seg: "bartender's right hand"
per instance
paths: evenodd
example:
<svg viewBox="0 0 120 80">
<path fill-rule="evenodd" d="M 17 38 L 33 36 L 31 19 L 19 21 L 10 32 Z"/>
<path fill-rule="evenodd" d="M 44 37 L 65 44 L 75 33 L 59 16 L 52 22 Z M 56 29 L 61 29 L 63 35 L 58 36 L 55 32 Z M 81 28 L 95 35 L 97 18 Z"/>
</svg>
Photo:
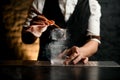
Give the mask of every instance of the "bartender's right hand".
<svg viewBox="0 0 120 80">
<path fill-rule="evenodd" d="M 45 17 L 41 15 L 37 15 L 39 16 L 35 16 L 31 21 L 30 24 L 30 28 L 27 30 L 30 31 L 32 33 L 33 33 L 34 36 L 39 37 L 40 37 L 43 32 L 46 31 L 47 27 L 54 24 L 54 21 L 53 20 L 49 20 Z"/>
</svg>

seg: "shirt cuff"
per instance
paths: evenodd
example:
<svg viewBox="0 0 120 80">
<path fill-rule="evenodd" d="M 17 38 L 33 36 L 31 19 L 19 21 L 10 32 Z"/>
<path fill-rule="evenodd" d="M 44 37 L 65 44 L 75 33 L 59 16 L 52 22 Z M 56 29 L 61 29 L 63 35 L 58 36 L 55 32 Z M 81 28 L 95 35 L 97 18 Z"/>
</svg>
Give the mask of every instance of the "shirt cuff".
<svg viewBox="0 0 120 80">
<path fill-rule="evenodd" d="M 100 45 L 101 43 L 102 42 L 98 39 L 94 38 L 90 39 L 93 40 L 99 43 Z"/>
<path fill-rule="evenodd" d="M 87 38 L 87 40 L 92 40 L 97 41 L 100 45 L 101 43 L 100 38 L 101 40 L 100 36 L 92 35 L 88 35 Z"/>
</svg>

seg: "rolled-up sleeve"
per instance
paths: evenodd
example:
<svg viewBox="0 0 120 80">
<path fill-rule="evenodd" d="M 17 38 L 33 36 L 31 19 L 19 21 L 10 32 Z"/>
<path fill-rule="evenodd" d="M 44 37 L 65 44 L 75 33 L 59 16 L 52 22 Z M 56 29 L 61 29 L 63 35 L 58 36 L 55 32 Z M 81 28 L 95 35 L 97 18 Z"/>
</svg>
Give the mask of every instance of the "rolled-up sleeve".
<svg viewBox="0 0 120 80">
<path fill-rule="evenodd" d="M 28 13 L 28 17 L 26 19 L 25 24 L 24 22 L 23 27 L 29 27 L 30 25 L 30 21 L 31 21 L 33 17 L 37 16 L 38 15 L 34 12 L 37 11 L 42 14 L 42 12 L 44 4 L 45 1 L 43 0 L 34 0 L 31 5 Z"/>
<path fill-rule="evenodd" d="M 97 0 L 89 0 L 90 11 L 91 13 L 89 20 L 88 27 L 88 35 L 93 35 L 100 36 L 100 25 L 101 11 L 101 7 Z"/>
</svg>

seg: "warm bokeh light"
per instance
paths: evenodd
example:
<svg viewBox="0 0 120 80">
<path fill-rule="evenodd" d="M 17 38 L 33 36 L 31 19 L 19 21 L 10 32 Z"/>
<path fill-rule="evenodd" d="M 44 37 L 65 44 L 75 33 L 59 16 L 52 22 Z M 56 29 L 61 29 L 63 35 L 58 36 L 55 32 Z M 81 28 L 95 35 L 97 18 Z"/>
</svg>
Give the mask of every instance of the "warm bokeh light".
<svg viewBox="0 0 120 80">
<path fill-rule="evenodd" d="M 21 39 L 21 35 L 22 25 L 24 22 L 27 16 L 28 10 L 30 5 L 32 1 L 33 0 L 19 0 L 21 1 L 15 0 L 11 0 L 11 2 L 10 0 L 8 4 L 8 2 L 3 2 L 3 18 L 2 22 L 5 24 L 1 27 L 4 27 L 3 33 L 1 33 L 5 35 L 5 40 L 4 42 L 8 45 L 4 47 L 6 47 L 7 50 L 7 47 L 10 48 L 11 52 L 9 53 L 9 51 L 6 51 L 10 54 L 14 55 L 12 54 L 14 54 L 18 56 L 18 59 L 29 60 L 36 60 L 38 55 L 39 47 L 39 40 L 36 40 L 36 42 L 32 44 L 24 44 Z"/>
</svg>

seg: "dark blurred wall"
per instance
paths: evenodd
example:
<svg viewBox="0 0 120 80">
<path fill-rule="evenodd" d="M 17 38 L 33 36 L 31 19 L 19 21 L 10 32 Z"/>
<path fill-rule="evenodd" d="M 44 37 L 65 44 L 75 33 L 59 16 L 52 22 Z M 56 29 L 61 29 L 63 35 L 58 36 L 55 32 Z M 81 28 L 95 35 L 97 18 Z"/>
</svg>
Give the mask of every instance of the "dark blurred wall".
<svg viewBox="0 0 120 80">
<path fill-rule="evenodd" d="M 113 60 L 118 62 L 119 64 L 120 62 L 120 0 L 98 0 L 101 5 L 102 10 L 101 25 L 101 39 L 102 37 L 101 42 L 102 42 L 100 46 L 100 48 L 95 58 L 95 59 L 100 60 Z"/>
<path fill-rule="evenodd" d="M 26 16 L 27 18 L 27 13 L 30 5 L 32 1 L 33 0 L 0 0 L 0 59 L 19 59 L 25 55 L 28 54 L 27 56 L 30 57 L 31 54 L 33 57 L 32 53 L 37 53 L 38 50 L 37 46 L 38 48 L 38 42 L 35 43 L 34 46 L 32 45 L 26 45 L 22 43 L 21 38 L 21 31 L 22 25 L 25 20 Z M 102 13 L 101 22 L 101 43 L 98 51 L 96 55 L 92 57 L 95 60 L 113 60 L 118 62 L 119 64 L 120 62 L 120 50 L 119 52 L 120 46 L 120 10 L 120 0 L 98 0 L 101 6 Z M 34 48 L 34 51 L 33 48 L 34 47 L 36 47 L 37 49 Z M 4 52 L 1 52 L 2 51 Z"/>
<path fill-rule="evenodd" d="M 32 58 L 32 59 L 36 57 L 38 52 L 38 48 L 40 47 L 37 46 L 38 42 L 33 43 L 35 44 L 29 45 L 22 43 L 21 39 L 21 35 L 22 25 L 26 19 L 29 7 L 30 7 L 31 3 L 34 0 L 0 0 L 0 59 L 28 59 Z M 35 53 L 37 54 L 34 54 Z"/>
</svg>

